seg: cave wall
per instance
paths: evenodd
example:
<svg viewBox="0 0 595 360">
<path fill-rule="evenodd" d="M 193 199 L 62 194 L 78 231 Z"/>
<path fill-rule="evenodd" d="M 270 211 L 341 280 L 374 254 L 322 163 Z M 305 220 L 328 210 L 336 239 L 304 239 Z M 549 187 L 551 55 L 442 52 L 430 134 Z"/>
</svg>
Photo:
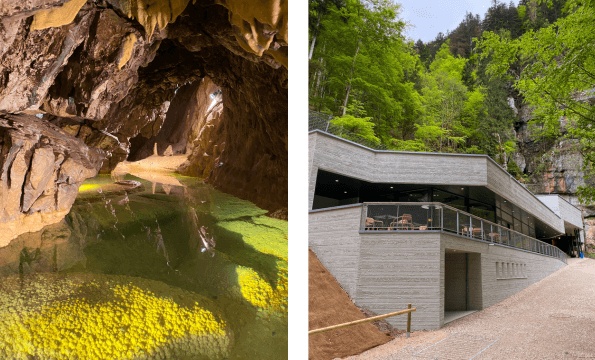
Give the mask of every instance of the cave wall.
<svg viewBox="0 0 595 360">
<path fill-rule="evenodd" d="M 80 140 L 50 122 L 40 122 L 37 117 L 28 115 L 0 115 L 0 247 L 7 245 L 10 240 L 23 233 L 41 230 L 44 226 L 61 220 L 68 212 L 78 193 L 79 187 L 85 179 L 96 175 L 106 154 L 102 151 L 86 145 Z"/>
<path fill-rule="evenodd" d="M 186 170 L 188 175 L 201 176 L 220 189 L 272 210 L 287 207 L 287 73 L 288 33 L 287 2 L 282 0 L 265 0 L 256 4 L 242 0 L 150 0 L 142 2 L 135 0 L 26 0 L 5 0 L 0 7 L 0 114 L 21 117 L 33 128 L 56 126 L 104 156 L 100 171 L 108 172 L 131 154 L 131 138 L 135 142 L 132 160 L 144 157 L 151 142 L 175 146 L 176 151 L 186 150 L 189 155 L 199 151 L 212 155 L 209 159 L 192 156 Z M 222 101 L 214 112 L 206 117 L 198 103 L 205 80 L 222 90 Z M 217 131 L 203 131 L 202 125 L 208 124 Z M 209 137 L 196 140 L 200 134 Z"/>
</svg>

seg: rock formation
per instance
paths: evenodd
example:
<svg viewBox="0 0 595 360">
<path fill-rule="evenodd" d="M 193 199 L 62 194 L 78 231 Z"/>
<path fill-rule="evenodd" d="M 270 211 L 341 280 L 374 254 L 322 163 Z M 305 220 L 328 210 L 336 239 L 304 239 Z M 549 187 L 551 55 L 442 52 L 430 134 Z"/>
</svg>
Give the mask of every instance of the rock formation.
<svg viewBox="0 0 595 360">
<path fill-rule="evenodd" d="M 69 0 L 5 0 L 0 6 L 0 112 L 32 128 L 21 131 L 61 127 L 71 140 L 86 145 L 89 153 L 105 155 L 105 161 L 89 161 L 94 172 L 101 163 L 101 172 L 109 172 L 121 161 L 128 158 L 141 159 L 150 155 L 156 143 L 160 155 L 170 146 L 174 155 L 187 151 L 193 155 L 183 171 L 187 175 L 201 176 L 222 190 L 251 201 L 270 210 L 287 207 L 287 0 L 264 0 L 256 4 L 242 0 Z M 39 199 L 45 199 L 38 188 L 57 181 L 45 179 L 52 157 L 46 145 L 39 140 L 29 145 L 40 151 L 31 153 L 25 163 L 36 166 L 20 206 L 5 208 L 1 222 L 37 208 Z M 205 113 L 212 101 L 208 96 L 219 89 L 221 100 L 211 118 Z M 65 158 L 59 163 L 68 169 L 74 165 Z M 60 198 L 60 204 L 68 204 L 70 197 Z M 53 162 L 59 161 L 55 149 Z"/>
<path fill-rule="evenodd" d="M 0 115 L 0 247 L 5 245 L 13 238 L 22 233 L 40 230 L 44 226 L 61 220 L 68 212 L 78 193 L 79 187 L 85 179 L 96 175 L 105 156 L 103 151 L 88 146 L 78 139 L 51 123 L 39 121 L 38 117 L 27 115 Z"/>
<path fill-rule="evenodd" d="M 518 117 L 515 127 L 518 143 L 518 152 L 512 154 L 512 158 L 522 172 L 528 176 L 527 188 L 536 194 L 560 194 L 572 204 L 581 209 L 585 218 L 585 231 L 586 243 L 595 249 L 595 204 L 581 204 L 578 198 L 578 186 L 595 186 L 595 179 L 585 177 L 582 169 L 583 161 L 579 149 L 579 143 L 576 139 L 561 137 L 554 139 L 545 139 L 534 136 L 534 132 L 528 123 L 533 119 L 532 108 L 521 99 L 514 102 L 520 105 L 514 109 Z M 566 118 L 561 118 L 560 122 L 561 134 L 565 135 Z"/>
</svg>

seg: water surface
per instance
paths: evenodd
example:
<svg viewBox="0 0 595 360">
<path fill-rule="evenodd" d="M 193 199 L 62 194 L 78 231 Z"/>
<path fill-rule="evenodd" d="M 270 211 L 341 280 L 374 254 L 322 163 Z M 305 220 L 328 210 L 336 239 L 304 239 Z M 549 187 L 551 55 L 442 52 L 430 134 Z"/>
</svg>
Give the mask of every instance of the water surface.
<svg viewBox="0 0 595 360">
<path fill-rule="evenodd" d="M 218 191 L 196 178 L 172 177 L 167 184 L 157 184 L 129 175 L 119 177 L 120 186 L 109 176 L 102 175 L 84 182 L 76 201 L 64 221 L 34 233 L 23 234 L 0 252 L 0 337 L 0 358 L 87 358 L 114 358 L 199 359 L 203 358 L 254 359 L 287 359 L 287 222 L 263 216 L 266 212 L 251 203 Z"/>
</svg>

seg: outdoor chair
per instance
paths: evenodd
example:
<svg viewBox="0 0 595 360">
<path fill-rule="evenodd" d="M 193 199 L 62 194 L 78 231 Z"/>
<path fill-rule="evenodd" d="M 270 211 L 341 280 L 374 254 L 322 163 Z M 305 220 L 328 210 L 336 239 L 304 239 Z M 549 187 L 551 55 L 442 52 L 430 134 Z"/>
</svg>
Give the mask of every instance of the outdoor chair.
<svg viewBox="0 0 595 360">
<path fill-rule="evenodd" d="M 403 229 L 407 229 L 411 230 L 413 229 L 412 216 L 409 214 L 404 214 L 400 217 L 394 218 L 392 222 L 390 224 L 390 228 Z"/>
<path fill-rule="evenodd" d="M 376 220 L 370 217 L 367 217 L 365 226 L 366 230 L 377 230 L 378 228 L 383 226 L 383 222 L 379 220 Z M 378 224 L 380 224 L 380 226 L 375 226 Z"/>
<path fill-rule="evenodd" d="M 465 227 L 463 227 L 462 231 L 462 235 L 467 236 L 480 237 L 482 232 L 481 229 L 482 228 L 477 228 L 469 227 L 471 228 Z"/>
<path fill-rule="evenodd" d="M 472 231 L 473 237 L 479 238 L 482 237 L 482 229 L 480 228 L 472 228 Z"/>
<path fill-rule="evenodd" d="M 499 243 L 500 243 L 500 234 L 498 233 L 490 233 L 488 234 L 492 242 Z"/>
</svg>

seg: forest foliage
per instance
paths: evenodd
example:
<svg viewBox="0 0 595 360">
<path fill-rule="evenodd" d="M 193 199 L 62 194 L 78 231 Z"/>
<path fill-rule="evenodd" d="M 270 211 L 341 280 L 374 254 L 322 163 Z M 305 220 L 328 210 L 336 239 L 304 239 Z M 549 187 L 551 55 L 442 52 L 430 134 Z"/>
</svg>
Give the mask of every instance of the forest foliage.
<svg viewBox="0 0 595 360">
<path fill-rule="evenodd" d="M 550 65 L 555 57 L 564 54 L 565 40 L 555 40 L 560 24 L 586 8 L 581 0 L 558 1 L 522 0 L 516 5 L 494 0 L 484 16 L 468 13 L 456 29 L 446 34 L 440 33 L 429 43 L 407 39 L 404 33 L 406 25 L 400 17 L 400 5 L 391 0 L 309 0 L 310 8 L 309 35 L 309 100 L 311 109 L 335 116 L 333 123 L 394 150 L 471 153 L 486 154 L 514 172 L 514 163 L 509 164 L 510 155 L 517 147 L 514 129 L 517 116 L 510 105 L 511 101 L 526 101 L 539 106 L 538 119 L 551 137 L 559 130 L 551 119 L 560 114 L 559 106 L 548 103 L 547 98 L 537 99 L 545 77 L 541 73 Z M 593 85 L 593 79 L 587 79 L 587 70 L 581 76 L 571 72 L 574 65 L 566 63 L 569 73 L 556 73 L 574 84 L 580 81 Z M 552 82 L 552 99 L 568 101 L 575 85 L 558 88 Z M 577 48 L 595 37 L 592 22 L 583 32 L 583 38 L 574 40 Z M 542 53 L 536 50 L 544 40 L 556 43 L 550 52 Z M 582 136 L 580 122 L 585 115 L 573 118 L 577 123 L 575 135 Z M 591 68 L 579 52 L 575 62 Z M 586 26 L 577 20 L 566 26 Z M 586 142 L 585 147 L 595 147 L 592 142 Z M 590 50 L 583 55 L 593 57 Z M 530 55 L 538 53 L 539 59 Z"/>
</svg>

